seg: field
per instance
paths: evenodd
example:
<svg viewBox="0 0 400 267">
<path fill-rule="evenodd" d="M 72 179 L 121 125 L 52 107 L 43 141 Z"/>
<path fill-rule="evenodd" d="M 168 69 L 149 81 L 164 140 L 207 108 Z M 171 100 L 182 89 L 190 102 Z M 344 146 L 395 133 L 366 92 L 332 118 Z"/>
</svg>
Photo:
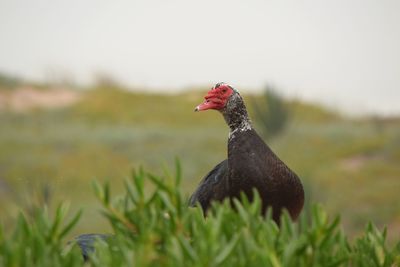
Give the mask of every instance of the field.
<svg viewBox="0 0 400 267">
<path fill-rule="evenodd" d="M 16 111 L 4 109 L 0 114 L 0 204 L 1 222 L 6 230 L 12 226 L 17 213 L 22 208 L 29 212 L 35 206 L 47 203 L 52 211 L 60 201 L 70 201 L 73 212 L 83 208 L 83 214 L 76 228 L 70 233 L 69 237 L 86 232 L 112 232 L 110 225 L 99 212 L 100 206 L 94 196 L 91 184 L 93 180 L 108 181 L 112 184 L 113 194 L 117 195 L 124 190 L 124 179 L 141 166 L 155 174 L 162 174 L 165 168 L 172 169 L 176 158 L 180 160 L 182 167 L 182 192 L 187 196 L 192 192 L 203 175 L 226 156 L 226 142 L 228 130 L 221 116 L 215 112 L 194 113 L 193 109 L 201 101 L 206 88 L 169 95 L 135 93 L 109 88 L 97 88 L 79 93 L 79 101 L 60 107 L 35 107 Z M 268 142 L 274 151 L 301 177 L 306 189 L 307 207 L 314 202 L 322 203 L 329 215 L 341 214 L 345 232 L 352 236 L 360 235 L 368 221 L 374 222 L 381 230 L 386 224 L 390 243 L 400 239 L 400 203 L 398 199 L 400 184 L 400 119 L 371 117 L 351 118 L 316 105 L 287 100 L 286 105 L 290 109 L 291 118 L 287 129 L 281 134 Z M 258 96 L 245 95 L 251 115 L 252 103 L 259 100 Z"/>
</svg>

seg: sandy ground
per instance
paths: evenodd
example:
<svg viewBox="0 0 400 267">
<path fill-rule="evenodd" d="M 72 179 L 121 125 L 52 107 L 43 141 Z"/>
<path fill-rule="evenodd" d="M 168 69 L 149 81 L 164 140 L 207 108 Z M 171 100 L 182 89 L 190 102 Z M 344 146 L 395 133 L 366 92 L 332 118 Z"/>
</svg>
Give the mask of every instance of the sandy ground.
<svg viewBox="0 0 400 267">
<path fill-rule="evenodd" d="M 72 104 L 76 102 L 81 98 L 81 94 L 76 91 L 68 89 L 60 88 L 41 90 L 30 87 L 22 87 L 17 89 L 8 91 L 0 91 L 0 111 L 4 111 L 6 110 L 20 112 L 28 111 L 37 108 L 55 108 L 64 107 Z"/>
</svg>

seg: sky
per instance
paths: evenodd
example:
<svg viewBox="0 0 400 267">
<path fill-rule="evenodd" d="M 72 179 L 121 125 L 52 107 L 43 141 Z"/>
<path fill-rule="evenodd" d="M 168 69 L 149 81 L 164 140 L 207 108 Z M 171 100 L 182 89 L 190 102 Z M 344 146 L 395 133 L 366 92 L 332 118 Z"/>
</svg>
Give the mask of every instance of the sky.
<svg viewBox="0 0 400 267">
<path fill-rule="evenodd" d="M 68 77 L 81 84 L 89 84 L 97 73 L 107 73 L 124 84 L 160 91 L 183 90 L 191 86 L 210 86 L 216 82 L 225 81 L 241 91 L 261 90 L 269 83 L 284 96 L 320 102 L 345 111 L 377 113 L 384 115 L 400 115 L 400 0 L 318 0 L 312 1 L 290 0 L 204 0 L 200 1 L 182 0 L 34 0 L 0 0 L 0 72 L 42 81 L 58 75 Z"/>
</svg>

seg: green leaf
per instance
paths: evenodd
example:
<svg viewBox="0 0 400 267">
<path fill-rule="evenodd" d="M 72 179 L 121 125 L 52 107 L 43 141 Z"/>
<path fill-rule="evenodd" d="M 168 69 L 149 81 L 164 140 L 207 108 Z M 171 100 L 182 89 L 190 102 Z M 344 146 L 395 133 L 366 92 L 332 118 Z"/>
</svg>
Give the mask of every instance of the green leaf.
<svg viewBox="0 0 400 267">
<path fill-rule="evenodd" d="M 242 204 L 238 199 L 234 198 L 233 200 L 235 207 L 237 210 L 243 222 L 245 222 L 247 225 L 249 222 L 249 215 L 245 209 L 244 208 Z"/>
<path fill-rule="evenodd" d="M 178 239 L 179 243 L 181 246 L 185 255 L 193 262 L 197 262 L 198 261 L 198 257 L 195 251 L 191 246 L 187 240 L 183 237 L 182 236 L 178 236 Z"/>
<path fill-rule="evenodd" d="M 80 209 L 75 215 L 61 231 L 59 235 L 59 237 L 60 239 L 64 237 L 67 233 L 71 231 L 71 230 L 78 222 L 82 214 L 82 209 Z"/>
<path fill-rule="evenodd" d="M 236 233 L 227 245 L 225 245 L 223 249 L 215 259 L 215 263 L 218 265 L 223 263 L 234 250 L 235 247 L 240 239 L 240 233 Z"/>
<path fill-rule="evenodd" d="M 157 186 L 158 190 L 162 190 L 168 192 L 170 195 L 172 192 L 171 188 L 170 188 L 159 178 L 151 174 L 148 174 L 149 179 Z"/>
<path fill-rule="evenodd" d="M 96 181 L 92 181 L 92 186 L 96 196 L 100 201 L 104 203 L 104 192 L 102 186 Z"/>
<path fill-rule="evenodd" d="M 140 167 L 139 172 L 134 172 L 133 175 L 133 181 L 136 187 L 137 188 L 135 188 L 141 198 L 143 198 L 144 194 L 144 172 L 142 168 L 141 169 Z"/>
</svg>

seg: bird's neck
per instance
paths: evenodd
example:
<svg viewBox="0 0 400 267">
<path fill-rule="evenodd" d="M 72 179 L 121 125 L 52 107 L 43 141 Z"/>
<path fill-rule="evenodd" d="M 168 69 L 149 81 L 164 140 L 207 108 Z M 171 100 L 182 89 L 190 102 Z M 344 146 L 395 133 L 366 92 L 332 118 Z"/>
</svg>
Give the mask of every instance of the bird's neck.
<svg viewBox="0 0 400 267">
<path fill-rule="evenodd" d="M 224 118 L 230 129 L 229 138 L 233 138 L 236 133 L 247 131 L 252 129 L 251 121 L 250 120 L 243 100 L 238 94 L 229 100 L 225 108 L 222 112 Z"/>
</svg>

